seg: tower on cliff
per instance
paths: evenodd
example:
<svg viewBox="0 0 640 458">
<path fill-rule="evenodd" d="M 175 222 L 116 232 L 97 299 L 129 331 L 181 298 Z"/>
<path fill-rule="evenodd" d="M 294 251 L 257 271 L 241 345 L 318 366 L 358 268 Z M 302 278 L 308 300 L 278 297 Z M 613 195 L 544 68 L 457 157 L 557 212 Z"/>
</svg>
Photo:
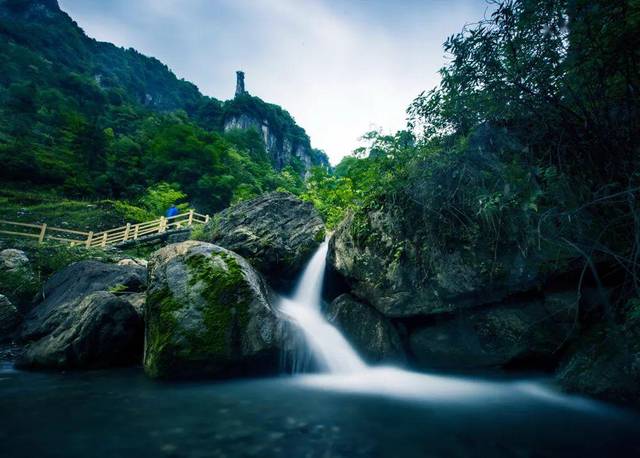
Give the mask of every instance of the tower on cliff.
<svg viewBox="0 0 640 458">
<path fill-rule="evenodd" d="M 235 95 L 236 97 L 245 93 L 246 93 L 245 87 L 244 78 L 245 75 L 243 71 L 236 71 L 237 80 L 236 83 L 236 88 Z"/>
</svg>

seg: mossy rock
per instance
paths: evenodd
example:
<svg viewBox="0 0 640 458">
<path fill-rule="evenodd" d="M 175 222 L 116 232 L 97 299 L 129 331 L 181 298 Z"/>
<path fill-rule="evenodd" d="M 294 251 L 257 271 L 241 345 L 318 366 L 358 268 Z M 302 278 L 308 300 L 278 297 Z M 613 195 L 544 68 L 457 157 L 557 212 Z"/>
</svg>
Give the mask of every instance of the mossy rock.
<svg viewBox="0 0 640 458">
<path fill-rule="evenodd" d="M 149 266 L 149 284 L 145 311 L 146 335 L 144 365 L 146 373 L 153 378 L 212 377 L 220 378 L 261 373 L 276 372 L 279 367 L 280 348 L 288 327 L 271 305 L 269 290 L 261 276 L 240 256 L 219 246 L 202 242 L 188 241 L 162 248 L 152 255 Z"/>
<path fill-rule="evenodd" d="M 272 192 L 238 204 L 214 216 L 199 237 L 203 240 L 217 244 L 235 252 L 247 259 L 251 265 L 267 277 L 271 285 L 277 288 L 286 289 L 291 286 L 313 253 L 324 239 L 326 234 L 323 222 L 311 203 L 302 201 L 293 195 L 282 192 Z"/>
</svg>

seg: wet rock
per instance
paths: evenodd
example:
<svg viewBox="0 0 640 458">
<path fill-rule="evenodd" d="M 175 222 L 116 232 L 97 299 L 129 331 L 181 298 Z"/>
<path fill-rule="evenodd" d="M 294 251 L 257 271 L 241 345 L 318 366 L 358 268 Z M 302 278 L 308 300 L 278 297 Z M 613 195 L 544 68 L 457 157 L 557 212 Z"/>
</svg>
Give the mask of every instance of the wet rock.
<svg viewBox="0 0 640 458">
<path fill-rule="evenodd" d="M 146 299 L 146 293 L 130 293 L 128 294 L 124 294 L 120 296 L 123 300 L 129 303 L 140 317 L 142 320 L 144 317 L 144 311 Z"/>
<path fill-rule="evenodd" d="M 517 301 L 512 300 L 508 303 L 491 306 L 472 311 L 464 311 L 456 314 L 437 317 L 425 324 L 418 326 L 411 332 L 409 340 L 410 348 L 416 363 L 421 367 L 457 369 L 466 368 L 501 367 L 512 364 L 551 365 L 558 357 L 558 352 L 569 333 L 573 323 L 573 309 L 568 301 L 575 300 L 575 292 L 566 295 L 565 301 L 556 296 L 546 300 L 542 298 Z"/>
<path fill-rule="evenodd" d="M 143 323 L 141 318 L 132 305 L 120 296 L 144 291 L 146 287 L 146 269 L 138 266 L 124 266 L 93 261 L 80 261 L 65 268 L 53 275 L 45 284 L 43 294 L 44 300 L 29 312 L 20 330 L 20 338 L 26 345 L 24 353 L 17 363 L 23 367 L 38 368 L 79 368 L 115 365 L 141 361 L 142 351 Z"/>
<path fill-rule="evenodd" d="M 500 266 L 501 275 L 492 275 L 487 268 L 487 259 L 494 260 L 494 252 L 488 253 L 486 247 L 477 247 L 473 250 L 463 249 L 463 243 L 453 243 L 445 249 L 437 235 L 429 233 L 427 228 L 420 227 L 421 232 L 417 231 L 415 221 L 398 209 L 361 211 L 348 216 L 338 227 L 330 241 L 328 260 L 331 269 L 341 275 L 348 283 L 353 294 L 369 303 L 386 316 L 399 318 L 404 317 L 445 313 L 499 301 L 511 294 L 530 289 L 539 282 L 537 263 L 525 257 L 516 249 L 500 251 L 495 264 Z"/>
<path fill-rule="evenodd" d="M 21 337 L 27 341 L 39 339 L 61 325 L 73 313 L 76 306 L 89 294 L 100 291 L 105 291 L 120 294 L 126 293 L 141 292 L 146 289 L 146 269 L 138 266 L 125 266 L 90 260 L 73 263 L 55 274 L 45 283 L 43 290 L 44 300 L 35 307 L 27 316 L 21 330 Z"/>
<path fill-rule="evenodd" d="M 226 248 L 237 253 L 245 258 L 258 270 L 266 276 L 272 285 L 285 288 L 293 282 L 313 252 L 324 238 L 325 231 L 324 224 L 310 202 L 304 202 L 291 194 L 280 192 L 273 192 L 238 204 L 215 215 L 205 228 L 205 240 Z"/>
<path fill-rule="evenodd" d="M 617 323 L 600 322 L 587 329 L 576 341 L 560 365 L 556 376 L 559 383 L 566 391 L 587 395 L 609 401 L 640 406 L 640 302 L 630 301 L 622 312 Z"/>
<path fill-rule="evenodd" d="M 18 311 L 6 296 L 0 294 L 0 342 L 11 339 L 19 323 L 20 316 Z"/>
<path fill-rule="evenodd" d="M 274 372 L 279 369 L 280 353 L 286 339 L 288 325 L 272 306 L 270 293 L 262 277 L 240 256 L 219 246 L 202 242 L 189 241 L 162 248 L 153 254 L 149 266 L 149 286 L 145 311 L 146 331 L 144 364 L 146 373 L 156 378 L 205 377 L 224 377 Z"/>
<path fill-rule="evenodd" d="M 396 362 L 405 360 L 405 356 L 401 341 L 397 331 L 391 323 L 379 312 L 370 306 L 358 301 L 352 295 L 344 294 L 336 298 L 328 307 L 326 313 L 328 320 L 339 328 L 361 356 L 369 362 L 391 361 Z"/>
<path fill-rule="evenodd" d="M 67 308 L 66 317 L 42 337 L 28 344 L 16 362 L 17 367 L 28 368 L 46 368 L 59 369 L 101 367 L 136 363 L 140 361 L 142 349 L 142 320 L 130 304 L 111 293 L 104 291 L 97 291 L 85 296 L 71 308 Z"/>
</svg>

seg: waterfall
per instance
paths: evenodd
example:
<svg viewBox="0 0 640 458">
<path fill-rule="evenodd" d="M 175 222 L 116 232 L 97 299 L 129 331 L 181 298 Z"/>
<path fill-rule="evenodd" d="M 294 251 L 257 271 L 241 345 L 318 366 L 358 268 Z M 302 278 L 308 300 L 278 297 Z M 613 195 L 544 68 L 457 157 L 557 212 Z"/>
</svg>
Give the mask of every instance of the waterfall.
<svg viewBox="0 0 640 458">
<path fill-rule="evenodd" d="M 280 309 L 292 319 L 302 330 L 314 357 L 323 369 L 332 373 L 351 373 L 361 371 L 367 368 L 365 364 L 340 332 L 325 319 L 321 310 L 321 298 L 325 267 L 328 248 L 328 243 L 324 241 L 309 262 L 291 298 L 281 298 Z"/>
<path fill-rule="evenodd" d="M 321 297 L 328 246 L 325 241 L 318 249 L 306 267 L 292 297 L 280 299 L 280 310 L 300 327 L 312 356 L 326 373 L 300 376 L 296 377 L 296 383 L 319 389 L 373 394 L 399 398 L 432 402 L 456 402 L 468 404 L 472 402 L 484 402 L 511 397 L 518 399 L 523 393 L 541 400 L 580 410 L 594 409 L 594 403 L 581 399 L 560 395 L 548 387 L 532 381 L 500 382 L 462 377 L 418 373 L 388 366 L 368 367 L 340 332 L 323 317 L 321 307 L 322 301 Z"/>
</svg>

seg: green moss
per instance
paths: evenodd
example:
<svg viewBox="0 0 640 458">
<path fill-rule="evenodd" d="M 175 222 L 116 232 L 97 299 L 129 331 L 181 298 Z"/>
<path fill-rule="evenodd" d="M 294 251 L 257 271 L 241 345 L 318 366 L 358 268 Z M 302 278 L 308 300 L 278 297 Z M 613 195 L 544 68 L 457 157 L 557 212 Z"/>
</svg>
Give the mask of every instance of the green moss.
<svg viewBox="0 0 640 458">
<path fill-rule="evenodd" d="M 127 286 L 123 284 L 116 284 L 109 288 L 108 291 L 109 292 L 113 294 L 117 294 L 125 292 L 127 292 Z"/>
<path fill-rule="evenodd" d="M 234 257 L 225 253 L 212 253 L 211 257 L 199 254 L 191 256 L 186 260 L 190 271 L 190 286 L 194 287 L 198 283 L 202 284 L 202 290 L 200 294 L 204 297 L 207 305 L 202 311 L 203 321 L 205 332 L 197 335 L 188 336 L 195 353 L 224 355 L 226 356 L 239 345 L 240 332 L 247 326 L 249 319 L 248 308 L 251 296 L 251 291 L 246 283 L 242 269 Z"/>
<path fill-rule="evenodd" d="M 208 240 L 207 231 L 205 226 L 203 225 L 197 225 L 192 228 L 190 235 L 190 240 L 204 241 Z"/>
<path fill-rule="evenodd" d="M 178 329 L 178 322 L 174 314 L 184 306 L 176 301 L 168 287 L 147 295 L 146 304 L 146 347 L 144 364 L 146 373 L 154 378 L 167 374 L 168 369 L 171 365 L 173 360 L 173 353 L 174 337 Z"/>
<path fill-rule="evenodd" d="M 194 368 L 207 371 L 206 367 L 225 367 L 241 349 L 241 337 L 249 322 L 249 307 L 253 293 L 237 260 L 229 253 L 214 253 L 208 254 L 188 254 L 185 262 L 188 272 L 188 295 L 200 297 L 196 300 L 176 298 L 167 287 L 147 295 L 147 336 L 145 366 L 146 373 L 153 377 L 167 377 L 187 374 Z"/>
<path fill-rule="evenodd" d="M 0 294 L 4 295 L 23 312 L 28 309 L 29 306 L 42 287 L 42 281 L 27 269 L 22 268 L 14 270 L 0 271 Z"/>
<path fill-rule="evenodd" d="M 324 227 L 323 226 L 314 236 L 314 241 L 321 243 L 325 240 L 326 236 L 326 231 Z"/>
</svg>

